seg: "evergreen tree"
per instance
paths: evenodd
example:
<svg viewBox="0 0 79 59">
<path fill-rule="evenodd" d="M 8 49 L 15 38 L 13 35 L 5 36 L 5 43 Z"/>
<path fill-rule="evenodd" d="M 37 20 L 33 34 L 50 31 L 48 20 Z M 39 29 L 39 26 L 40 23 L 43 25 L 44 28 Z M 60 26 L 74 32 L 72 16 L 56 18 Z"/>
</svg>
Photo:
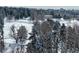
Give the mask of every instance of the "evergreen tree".
<svg viewBox="0 0 79 59">
<path fill-rule="evenodd" d="M 60 27 L 60 23 L 57 21 L 56 21 L 53 27 L 53 32 L 54 30 L 53 35 L 53 49 L 55 53 L 58 53 L 58 44 L 60 39 L 59 36 Z"/>
<path fill-rule="evenodd" d="M 66 47 L 66 28 L 65 24 L 62 24 L 62 25 L 60 29 L 60 36 L 61 48 L 61 53 L 63 53 L 67 52 Z"/>
<path fill-rule="evenodd" d="M 17 35 L 18 39 L 18 43 L 20 46 L 21 51 L 20 49 L 21 54 L 23 51 L 24 53 L 24 47 L 26 46 L 25 43 L 27 39 L 27 31 L 25 27 L 26 26 L 21 26 L 18 30 Z"/>
<path fill-rule="evenodd" d="M 30 52 L 33 53 L 39 53 L 43 52 L 43 48 L 42 43 L 43 42 L 40 34 L 40 24 L 37 22 L 35 22 L 32 30 L 32 34 L 30 38 L 28 39 L 32 39 L 32 42 L 28 44 L 27 48 L 27 52 L 30 53 Z"/>
<path fill-rule="evenodd" d="M 4 24 L 3 15 L 0 15 L 0 52 L 3 52 L 4 47 L 4 43 L 3 32 L 3 28 Z"/>
</svg>

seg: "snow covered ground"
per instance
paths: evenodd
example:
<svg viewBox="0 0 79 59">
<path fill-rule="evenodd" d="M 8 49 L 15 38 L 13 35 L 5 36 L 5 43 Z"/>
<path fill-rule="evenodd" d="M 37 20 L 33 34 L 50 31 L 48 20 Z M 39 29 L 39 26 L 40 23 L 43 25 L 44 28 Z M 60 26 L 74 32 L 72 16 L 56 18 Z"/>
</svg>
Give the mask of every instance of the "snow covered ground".
<svg viewBox="0 0 79 59">
<path fill-rule="evenodd" d="M 10 36 L 10 29 L 12 25 L 14 25 L 17 32 L 17 30 L 18 30 L 20 26 L 25 26 L 27 31 L 27 36 L 28 34 L 27 39 L 28 38 L 30 37 L 29 33 L 33 32 L 32 31 L 33 21 L 30 20 L 30 17 L 22 19 L 16 20 L 16 22 L 13 18 L 13 20 L 9 22 L 9 20 L 8 22 L 6 16 L 4 19 L 4 29 L 3 27 L 4 35 L 4 39 L 5 47 L 5 51 L 3 52 L 9 53 L 13 51 L 17 46 L 16 42 L 15 44 L 15 39 Z M 60 22 L 61 26 L 63 23 L 67 26 L 72 26 L 73 28 L 74 24 L 75 24 L 79 25 L 79 21 L 75 20 L 65 20 L 62 18 L 60 19 L 52 19 L 52 20 Z M 27 44 L 31 41 L 28 40 L 24 43 Z M 41 23 L 44 21 L 39 21 Z M 46 21 L 46 20 L 45 19 L 45 21 Z"/>
<path fill-rule="evenodd" d="M 4 29 L 3 27 L 4 35 L 4 39 L 5 47 L 6 51 L 4 52 L 11 52 L 12 51 L 11 48 L 12 50 L 11 46 L 14 45 L 13 48 L 15 48 L 15 41 L 10 35 L 10 29 L 12 25 L 14 25 L 17 32 L 17 30 L 18 30 L 20 26 L 25 26 L 27 31 L 27 35 L 29 35 L 27 37 L 28 39 L 30 35 L 29 34 L 30 32 L 31 34 L 33 24 L 32 21 L 29 21 L 28 18 L 16 20 L 17 21 L 9 21 L 11 22 L 7 21 L 7 18 L 4 18 Z M 29 42 L 31 41 L 26 41 L 26 44 Z"/>
<path fill-rule="evenodd" d="M 79 21 L 75 19 L 66 20 L 62 18 L 60 19 L 53 19 L 51 20 L 58 21 L 60 24 L 61 26 L 64 22 L 65 26 L 69 26 L 73 27 L 75 24 L 78 25 L 79 25 Z"/>
</svg>

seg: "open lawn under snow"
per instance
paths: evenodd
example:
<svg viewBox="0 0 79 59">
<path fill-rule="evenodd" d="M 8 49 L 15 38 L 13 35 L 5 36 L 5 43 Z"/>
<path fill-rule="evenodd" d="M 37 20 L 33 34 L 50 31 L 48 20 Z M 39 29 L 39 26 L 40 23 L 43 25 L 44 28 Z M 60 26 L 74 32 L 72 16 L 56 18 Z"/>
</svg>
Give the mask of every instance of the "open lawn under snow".
<svg viewBox="0 0 79 59">
<path fill-rule="evenodd" d="M 61 26 L 64 22 L 65 26 L 69 26 L 73 27 L 75 24 L 78 25 L 79 25 L 79 21 L 75 19 L 72 19 L 66 20 L 62 18 L 60 19 L 51 19 L 54 21 L 58 21 L 60 24 Z"/>
<path fill-rule="evenodd" d="M 32 32 L 33 21 L 30 20 L 30 18 L 26 18 L 17 20 L 14 20 L 14 19 L 10 21 L 7 21 L 7 18 L 4 18 L 4 29 L 3 27 L 4 35 L 4 39 L 5 47 L 5 51 L 3 52 L 12 52 L 17 46 L 18 45 L 14 42 L 16 42 L 15 39 L 10 36 L 10 32 L 11 30 L 10 29 L 13 24 L 15 27 L 16 32 L 18 30 L 20 26 L 25 26 L 25 27 L 27 31 L 27 38 L 29 38 L 31 36 L 28 34 Z M 58 21 L 62 26 L 63 22 L 66 26 L 72 26 L 73 28 L 74 24 L 75 24 L 79 25 L 79 21 L 75 20 L 65 20 L 62 18 L 60 19 L 53 19 L 51 20 Z M 25 44 L 27 44 L 32 41 L 26 40 Z M 39 21 L 41 23 L 44 21 Z"/>
<path fill-rule="evenodd" d="M 15 21 L 9 21 L 11 22 L 7 21 L 7 18 L 5 18 L 4 21 L 4 29 L 3 27 L 4 35 L 4 39 L 5 47 L 7 50 L 6 51 L 6 52 L 10 52 L 11 51 L 11 46 L 10 48 L 9 45 L 14 44 L 15 44 L 15 39 L 13 39 L 10 35 L 10 33 L 11 29 L 10 29 L 13 24 L 15 27 L 16 32 L 18 30 L 20 26 L 25 26 L 27 31 L 27 35 L 29 35 L 27 37 L 28 39 L 30 35 L 29 34 L 30 32 L 31 34 L 33 24 L 32 21 L 27 20 L 27 18 L 23 20 L 24 19 L 20 19 Z M 7 49 L 9 46 L 10 49 Z M 26 42 L 27 45 L 28 42 L 30 41 Z"/>
</svg>

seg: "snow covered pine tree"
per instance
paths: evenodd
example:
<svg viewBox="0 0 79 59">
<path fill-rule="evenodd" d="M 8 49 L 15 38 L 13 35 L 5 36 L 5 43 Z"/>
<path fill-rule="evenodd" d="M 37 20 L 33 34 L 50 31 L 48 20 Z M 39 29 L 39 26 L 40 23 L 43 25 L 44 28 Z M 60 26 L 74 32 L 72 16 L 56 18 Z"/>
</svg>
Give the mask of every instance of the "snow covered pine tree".
<svg viewBox="0 0 79 59">
<path fill-rule="evenodd" d="M 21 47 L 16 49 L 18 50 L 19 49 L 20 49 L 20 53 L 27 52 L 23 50 L 27 49 L 23 47 L 27 46 L 26 45 L 25 42 L 26 44 L 27 36 L 27 31 L 25 27 L 26 26 L 21 26 L 18 30 L 17 35 L 18 39 L 17 43 L 18 42 L 17 44 Z"/>
<path fill-rule="evenodd" d="M 3 32 L 3 27 L 4 23 L 3 16 L 0 15 L 0 52 L 3 52 L 4 48 L 4 43 Z"/>
</svg>

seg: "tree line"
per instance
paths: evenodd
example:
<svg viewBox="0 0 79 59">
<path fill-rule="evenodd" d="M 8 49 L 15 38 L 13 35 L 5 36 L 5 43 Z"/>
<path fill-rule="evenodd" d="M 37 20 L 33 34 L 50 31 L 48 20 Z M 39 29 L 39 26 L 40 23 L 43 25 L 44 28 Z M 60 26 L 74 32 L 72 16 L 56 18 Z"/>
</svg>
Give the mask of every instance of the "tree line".
<svg viewBox="0 0 79 59">
<path fill-rule="evenodd" d="M 15 19 L 22 19 L 24 16 L 25 18 L 31 16 L 32 15 L 33 17 L 33 13 L 39 12 L 37 13 L 42 15 L 43 14 L 49 14 L 53 16 L 53 18 L 61 18 L 68 19 L 75 18 L 79 18 L 79 10 L 73 10 L 75 9 L 69 10 L 68 10 L 61 8 L 56 10 L 54 9 L 50 9 L 44 10 L 46 9 L 41 9 L 29 8 L 25 7 L 27 8 L 19 7 L 8 7 L 4 6 L 6 7 L 0 7 L 0 15 L 3 15 L 3 17 L 15 17 Z M 40 15 L 39 14 L 39 16 L 40 16 Z"/>
</svg>

